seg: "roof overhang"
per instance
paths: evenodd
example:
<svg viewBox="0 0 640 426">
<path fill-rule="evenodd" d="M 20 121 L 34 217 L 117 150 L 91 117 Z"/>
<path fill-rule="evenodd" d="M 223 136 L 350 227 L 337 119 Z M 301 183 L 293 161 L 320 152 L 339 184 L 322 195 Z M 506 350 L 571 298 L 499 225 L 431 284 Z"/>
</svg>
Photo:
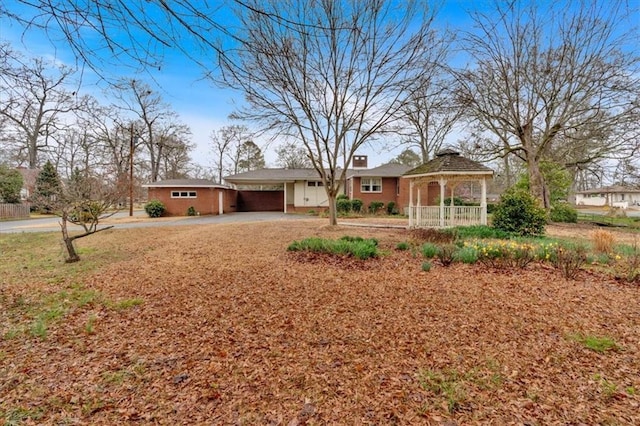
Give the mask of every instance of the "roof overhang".
<svg viewBox="0 0 640 426">
<path fill-rule="evenodd" d="M 215 185 L 193 184 L 160 184 L 153 183 L 149 184 L 143 184 L 142 187 L 145 188 L 213 188 L 226 189 L 230 189 L 228 186 L 216 184 Z"/>
<path fill-rule="evenodd" d="M 257 180 L 249 179 L 225 179 L 226 182 L 236 185 L 278 185 L 286 183 L 294 183 L 295 181 L 310 180 L 308 179 L 255 179 Z"/>
<path fill-rule="evenodd" d="M 468 176 L 481 177 L 483 176 L 488 177 L 492 177 L 494 174 L 493 170 L 489 170 L 485 171 L 451 171 L 435 172 L 420 174 L 403 175 L 402 178 L 412 179 L 413 178 L 429 178 L 452 177 L 461 177 Z"/>
</svg>

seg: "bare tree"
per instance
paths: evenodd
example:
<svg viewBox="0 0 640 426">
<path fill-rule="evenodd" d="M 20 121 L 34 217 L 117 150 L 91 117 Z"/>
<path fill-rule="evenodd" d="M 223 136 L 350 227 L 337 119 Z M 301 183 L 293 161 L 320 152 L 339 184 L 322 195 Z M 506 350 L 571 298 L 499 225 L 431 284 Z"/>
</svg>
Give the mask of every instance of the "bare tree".
<svg viewBox="0 0 640 426">
<path fill-rule="evenodd" d="M 276 164 L 280 167 L 287 169 L 298 169 L 311 168 L 312 165 L 305 147 L 293 141 L 287 141 L 278 146 L 275 151 L 277 156 L 276 160 Z"/>
<path fill-rule="evenodd" d="M 246 142 L 252 140 L 253 135 L 249 131 L 248 127 L 241 125 L 228 125 L 212 132 L 210 136 L 212 149 L 214 158 L 214 169 L 218 183 L 222 183 L 223 177 L 226 173 L 237 173 L 237 154 L 241 145 Z"/>
<path fill-rule="evenodd" d="M 517 155 L 527 166 L 531 191 L 546 208 L 550 206 L 549 191 L 540 170 L 540 163 L 565 144 L 581 145 L 597 141 L 598 153 L 594 156 L 593 150 L 585 150 L 586 157 L 574 159 L 574 163 L 583 164 L 613 152 L 625 149 L 630 140 L 617 138 L 616 129 L 638 124 L 640 87 L 639 58 L 637 54 L 638 35 L 624 30 L 627 19 L 624 1 L 609 1 L 545 3 L 514 1 L 508 3 L 498 2 L 491 14 L 475 13 L 474 18 L 476 31 L 467 33 L 463 40 L 463 47 L 475 62 L 474 69 L 459 72 L 458 76 L 462 86 L 460 97 L 471 117 L 497 138 L 490 149 L 498 156 Z"/>
<path fill-rule="evenodd" d="M 165 161 L 166 154 L 171 152 L 171 145 L 177 141 L 185 147 L 191 147 L 186 141 L 190 136 L 190 131 L 188 127 L 178 122 L 178 116 L 162 99 L 159 95 L 151 90 L 150 86 L 138 80 L 133 79 L 124 81 L 115 86 L 114 93 L 120 102 L 118 106 L 125 113 L 133 114 L 137 123 L 136 128 L 138 143 L 145 147 L 145 152 L 149 159 L 149 179 L 154 182 L 161 178 L 161 166 Z"/>
<path fill-rule="evenodd" d="M 76 262 L 80 260 L 74 245 L 75 240 L 112 228 L 112 226 L 100 227 L 100 222 L 114 214 L 117 210 L 113 210 L 120 196 L 114 186 L 89 175 L 88 171 L 82 172 L 76 169 L 64 186 L 54 168 L 54 174 L 46 179 L 46 188 L 36 188 L 37 193 L 32 200 L 34 204 L 42 210 L 51 212 L 60 217 L 60 225 L 64 244 L 67 251 L 66 263 Z M 71 232 L 68 224 L 80 226 L 83 230 L 79 233 Z M 40 182 L 45 181 L 39 177 Z M 47 163 L 48 167 L 52 163 Z"/>
<path fill-rule="evenodd" d="M 0 45 L 0 93 L 2 93 L 2 103 L 0 107 L 0 118 L 6 123 L 2 126 L 5 133 L 4 139 L 15 145 L 21 160 L 25 161 L 30 169 L 36 169 L 40 164 L 39 154 L 49 148 L 50 136 L 65 125 L 62 119 L 64 114 L 77 110 L 82 102 L 82 98 L 77 97 L 75 92 L 69 91 L 67 87 L 74 72 L 70 68 L 49 63 L 40 58 L 29 60 L 22 58 L 10 49 L 8 45 Z"/>
<path fill-rule="evenodd" d="M 299 140 L 305 147 L 313 167 L 317 170 L 328 197 L 330 224 L 336 224 L 336 198 L 346 174 L 345 165 L 349 164 L 356 150 L 390 127 L 407 101 L 418 75 L 429 65 L 424 59 L 429 48 L 431 9 L 420 1 L 410 1 L 400 5 L 379 0 L 350 2 L 348 6 L 341 2 L 303 0 L 269 1 L 250 0 L 237 12 L 241 30 L 236 36 L 242 42 L 234 55 L 221 56 L 222 83 L 244 92 L 248 107 L 238 112 L 237 116 L 257 123 L 263 128 L 285 137 Z"/>
<path fill-rule="evenodd" d="M 455 83 L 453 79 L 437 78 L 440 76 L 421 76 L 418 82 L 418 88 L 411 97 L 409 104 L 403 109 L 404 121 L 409 125 L 403 128 L 402 134 L 406 137 L 404 143 L 419 148 L 423 163 L 429 161 L 442 147 L 446 138 L 460 118 L 463 110 L 455 100 Z"/>
</svg>

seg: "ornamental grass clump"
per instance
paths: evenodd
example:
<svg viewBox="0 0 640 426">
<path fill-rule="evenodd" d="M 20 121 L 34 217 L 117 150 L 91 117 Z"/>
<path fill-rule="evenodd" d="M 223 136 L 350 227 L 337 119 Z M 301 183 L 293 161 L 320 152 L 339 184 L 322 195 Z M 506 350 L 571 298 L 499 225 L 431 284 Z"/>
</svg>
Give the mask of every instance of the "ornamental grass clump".
<svg viewBox="0 0 640 426">
<path fill-rule="evenodd" d="M 437 254 L 439 249 L 438 246 L 432 243 L 424 243 L 422 247 L 422 253 L 424 257 L 429 259 L 434 258 Z"/>
<path fill-rule="evenodd" d="M 378 241 L 374 239 L 364 239 L 360 237 L 353 237 L 345 236 L 338 240 L 324 239 L 316 237 L 312 237 L 297 241 L 292 242 L 287 249 L 289 251 L 305 251 L 317 253 L 323 253 L 341 256 L 350 256 L 358 259 L 363 260 L 378 256 Z"/>
<path fill-rule="evenodd" d="M 591 237 L 593 248 L 597 253 L 606 254 L 612 253 L 615 242 L 615 236 L 611 232 L 604 230 L 596 230 L 591 233 Z"/>
</svg>

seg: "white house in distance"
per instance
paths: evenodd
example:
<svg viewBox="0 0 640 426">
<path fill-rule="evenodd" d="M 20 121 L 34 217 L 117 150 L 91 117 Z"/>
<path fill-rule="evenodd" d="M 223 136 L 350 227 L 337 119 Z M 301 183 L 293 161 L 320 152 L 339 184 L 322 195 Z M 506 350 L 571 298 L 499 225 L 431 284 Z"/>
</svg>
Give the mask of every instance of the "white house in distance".
<svg viewBox="0 0 640 426">
<path fill-rule="evenodd" d="M 580 191 L 576 192 L 576 206 L 604 206 L 617 207 L 625 209 L 634 206 L 640 206 L 640 188 L 633 188 L 621 186 L 610 186 Z"/>
</svg>

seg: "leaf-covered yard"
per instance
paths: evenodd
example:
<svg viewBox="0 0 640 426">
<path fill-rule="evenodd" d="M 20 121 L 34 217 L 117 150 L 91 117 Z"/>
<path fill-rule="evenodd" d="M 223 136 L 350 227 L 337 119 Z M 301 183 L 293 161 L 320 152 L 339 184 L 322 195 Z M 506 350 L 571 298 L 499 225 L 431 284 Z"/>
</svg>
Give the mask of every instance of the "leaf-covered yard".
<svg viewBox="0 0 640 426">
<path fill-rule="evenodd" d="M 11 238 L 12 245 L 0 242 L 1 288 L 0 339 L 0 418 L 8 424 L 270 424 L 274 425 L 329 424 L 639 424 L 640 416 L 640 289 L 585 270 L 572 282 L 548 265 L 531 264 L 525 270 L 495 271 L 479 264 L 442 267 L 436 261 L 429 272 L 421 271 L 422 257 L 394 248 L 408 237 L 405 229 L 327 228 L 324 220 L 295 221 L 109 231 L 79 242 L 81 263 L 64 265 L 55 233 Z M 346 234 L 377 238 L 384 256 L 366 261 L 332 261 L 285 251 L 291 241 L 312 236 L 338 238 Z M 24 253 L 19 247 L 20 238 L 41 248 L 38 253 Z M 593 348 L 588 339 L 614 342 Z"/>
</svg>

